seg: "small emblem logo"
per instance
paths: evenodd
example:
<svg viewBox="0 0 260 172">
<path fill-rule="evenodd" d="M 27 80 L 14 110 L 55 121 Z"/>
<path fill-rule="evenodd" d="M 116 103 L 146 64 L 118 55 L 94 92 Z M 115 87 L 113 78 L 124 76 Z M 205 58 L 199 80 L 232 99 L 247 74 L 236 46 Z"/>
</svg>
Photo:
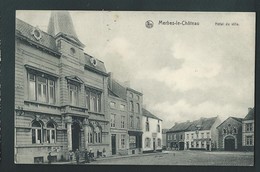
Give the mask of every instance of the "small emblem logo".
<svg viewBox="0 0 260 172">
<path fill-rule="evenodd" d="M 145 22 L 145 26 L 148 28 L 152 28 L 154 24 L 153 21 L 149 20 Z"/>
</svg>

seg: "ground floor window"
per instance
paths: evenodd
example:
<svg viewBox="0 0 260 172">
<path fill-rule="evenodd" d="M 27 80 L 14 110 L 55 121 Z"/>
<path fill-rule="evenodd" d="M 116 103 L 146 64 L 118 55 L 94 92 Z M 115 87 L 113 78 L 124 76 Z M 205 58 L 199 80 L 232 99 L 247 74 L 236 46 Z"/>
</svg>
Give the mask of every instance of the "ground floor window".
<svg viewBox="0 0 260 172">
<path fill-rule="evenodd" d="M 151 139 L 149 138 L 145 138 L 145 147 L 146 147 L 150 148 L 151 146 Z"/>
<path fill-rule="evenodd" d="M 34 144 L 38 144 L 42 143 L 42 126 L 40 122 L 36 121 L 35 120 L 32 124 L 32 143 Z"/>
<path fill-rule="evenodd" d="M 126 142 L 125 144 L 126 140 L 126 135 L 121 135 L 121 148 L 125 148 Z"/>
<path fill-rule="evenodd" d="M 194 142 L 191 142 L 191 147 L 194 148 Z"/>
<path fill-rule="evenodd" d="M 158 143 L 158 147 L 161 147 L 161 139 L 159 137 L 157 141 Z"/>
<path fill-rule="evenodd" d="M 55 143 L 56 141 L 56 132 L 54 124 L 51 122 L 50 121 L 47 125 L 47 130 L 46 128 L 45 133 L 46 143 Z"/>
<path fill-rule="evenodd" d="M 136 148 L 136 136 L 129 136 L 129 146 L 132 150 L 132 148 Z"/>
<path fill-rule="evenodd" d="M 246 136 L 245 140 L 246 139 L 245 141 L 247 146 L 252 146 L 253 144 L 253 136 Z"/>
</svg>

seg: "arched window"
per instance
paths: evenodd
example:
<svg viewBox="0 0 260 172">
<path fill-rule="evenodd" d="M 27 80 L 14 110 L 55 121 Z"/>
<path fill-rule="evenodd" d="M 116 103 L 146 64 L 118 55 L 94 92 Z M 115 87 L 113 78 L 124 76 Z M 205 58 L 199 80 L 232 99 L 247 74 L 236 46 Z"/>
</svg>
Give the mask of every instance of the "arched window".
<svg viewBox="0 0 260 172">
<path fill-rule="evenodd" d="M 151 139 L 149 138 L 145 138 L 145 147 L 149 147 L 147 148 L 151 147 Z"/>
<path fill-rule="evenodd" d="M 102 135 L 101 128 L 100 127 L 96 127 L 95 132 L 95 142 L 98 143 L 102 143 Z"/>
<path fill-rule="evenodd" d="M 48 122 L 46 130 L 45 134 L 46 132 L 46 143 L 55 143 L 56 141 L 56 128 L 53 122 Z"/>
<path fill-rule="evenodd" d="M 158 143 L 158 147 L 161 147 L 161 139 L 159 137 L 157 141 Z"/>
<path fill-rule="evenodd" d="M 93 127 L 89 127 L 88 136 L 88 143 L 93 143 L 94 141 L 93 136 L 94 138 L 93 132 L 94 134 L 93 129 Z"/>
<path fill-rule="evenodd" d="M 224 127 L 223 132 L 224 135 L 225 133 L 226 135 L 227 131 Z"/>
<path fill-rule="evenodd" d="M 38 121 L 34 121 L 32 124 L 32 143 L 34 144 L 38 144 L 42 143 L 42 124 Z"/>
<path fill-rule="evenodd" d="M 235 126 L 233 129 L 233 134 L 237 134 L 237 128 Z"/>
<path fill-rule="evenodd" d="M 130 111 L 134 112 L 134 106 L 133 101 L 130 101 Z"/>
</svg>

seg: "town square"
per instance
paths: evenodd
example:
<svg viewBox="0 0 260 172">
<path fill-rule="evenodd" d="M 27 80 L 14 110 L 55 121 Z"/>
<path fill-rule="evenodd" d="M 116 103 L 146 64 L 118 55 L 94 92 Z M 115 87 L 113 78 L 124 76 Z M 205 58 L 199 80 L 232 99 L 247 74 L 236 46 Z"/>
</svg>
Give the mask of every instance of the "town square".
<svg viewBox="0 0 260 172">
<path fill-rule="evenodd" d="M 254 23 L 255 15 L 251 13 L 225 13 L 225 17 L 218 13 L 177 13 L 142 12 L 76 11 L 36 11 L 16 10 L 15 59 L 14 160 L 15 164 L 51 164 L 100 165 L 104 164 L 119 165 L 125 164 L 130 165 L 239 166 L 254 166 L 255 121 L 254 88 Z M 216 26 L 215 22 L 221 21 L 236 22 L 240 18 L 238 26 Z M 158 24 L 158 21 L 167 21 L 175 16 L 176 21 L 185 21 L 178 24 Z"/>
</svg>

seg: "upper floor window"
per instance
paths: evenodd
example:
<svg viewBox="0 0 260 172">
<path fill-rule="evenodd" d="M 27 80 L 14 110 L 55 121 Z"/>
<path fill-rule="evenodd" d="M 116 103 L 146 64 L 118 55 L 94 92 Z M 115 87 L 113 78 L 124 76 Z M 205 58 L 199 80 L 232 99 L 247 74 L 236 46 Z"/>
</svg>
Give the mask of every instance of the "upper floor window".
<svg viewBox="0 0 260 172">
<path fill-rule="evenodd" d="M 70 83 L 68 85 L 69 95 L 70 105 L 77 106 L 78 104 L 78 93 L 79 89 L 77 85 Z"/>
<path fill-rule="evenodd" d="M 157 132 L 160 132 L 160 126 L 161 125 L 157 124 Z"/>
<path fill-rule="evenodd" d="M 204 133 L 201 133 L 201 138 L 204 138 Z"/>
<path fill-rule="evenodd" d="M 233 129 L 233 134 L 237 134 L 237 128 L 235 126 Z"/>
<path fill-rule="evenodd" d="M 133 93 L 130 93 L 130 97 L 133 98 Z"/>
<path fill-rule="evenodd" d="M 120 107 L 121 110 L 125 110 L 125 105 L 121 104 Z"/>
<path fill-rule="evenodd" d="M 149 123 L 150 122 L 146 121 L 146 127 L 145 125 L 146 131 L 149 131 Z"/>
<path fill-rule="evenodd" d="M 187 134 L 187 139 L 189 139 L 189 134 Z"/>
<path fill-rule="evenodd" d="M 253 136 L 246 136 L 245 141 L 247 146 L 252 146 L 253 144 Z"/>
<path fill-rule="evenodd" d="M 174 138 L 172 139 L 176 140 L 176 134 L 174 134 Z"/>
<path fill-rule="evenodd" d="M 207 138 L 210 138 L 210 134 L 211 133 L 207 132 Z"/>
<path fill-rule="evenodd" d="M 134 121 L 133 116 L 130 116 L 130 127 L 133 128 L 134 126 L 133 127 L 134 122 L 133 119 Z"/>
<path fill-rule="evenodd" d="M 116 115 L 115 114 L 111 114 L 111 127 L 115 127 L 115 117 Z"/>
<path fill-rule="evenodd" d="M 251 123 L 247 123 L 246 126 L 246 131 L 253 131 L 253 124 Z"/>
<path fill-rule="evenodd" d="M 88 89 L 86 89 L 86 106 L 88 107 L 89 111 L 96 112 L 101 112 L 101 94 L 103 94 L 99 91 L 96 91 Z M 111 108 L 113 106 L 112 104 L 114 103 L 115 106 L 115 102 L 112 102 L 110 104 Z"/>
<path fill-rule="evenodd" d="M 121 116 L 121 128 L 125 128 L 125 116 Z"/>
<path fill-rule="evenodd" d="M 130 101 L 130 111 L 134 112 L 132 111 L 134 111 L 134 106 L 133 101 Z"/>
<path fill-rule="evenodd" d="M 181 139 L 183 139 L 183 135 L 181 133 L 180 138 Z"/>
<path fill-rule="evenodd" d="M 116 103 L 114 102 L 110 102 L 110 107 L 115 108 Z"/>
<path fill-rule="evenodd" d="M 222 133 L 225 134 L 227 133 L 227 130 L 224 128 Z"/>
<path fill-rule="evenodd" d="M 140 113 L 140 104 L 138 103 L 136 103 L 137 109 L 137 113 Z"/>
<path fill-rule="evenodd" d="M 140 118 L 138 117 L 136 117 L 136 122 L 137 124 L 136 125 L 137 129 L 140 129 Z"/>
<path fill-rule="evenodd" d="M 32 100 L 41 102 L 54 104 L 55 102 L 55 81 L 51 78 L 50 78 L 43 74 L 42 75 L 38 75 L 31 73 L 29 73 L 29 95 L 29 99 Z"/>
</svg>

